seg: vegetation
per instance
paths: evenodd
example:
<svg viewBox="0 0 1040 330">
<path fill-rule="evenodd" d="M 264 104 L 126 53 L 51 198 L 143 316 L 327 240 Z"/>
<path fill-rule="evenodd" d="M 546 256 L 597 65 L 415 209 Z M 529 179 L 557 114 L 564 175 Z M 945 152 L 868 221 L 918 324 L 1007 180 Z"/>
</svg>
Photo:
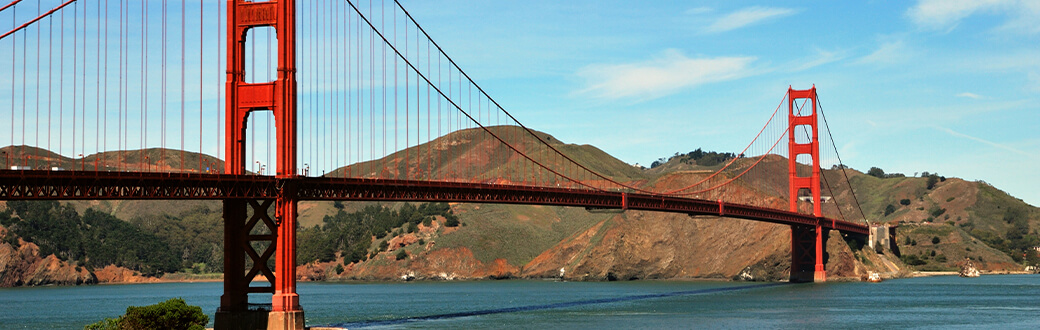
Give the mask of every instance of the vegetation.
<svg viewBox="0 0 1040 330">
<path fill-rule="evenodd" d="M 875 167 L 871 167 L 866 174 L 874 177 L 883 179 L 888 178 L 902 178 L 906 176 L 901 173 L 885 173 L 881 168 Z"/>
<path fill-rule="evenodd" d="M 1031 210 L 1028 205 L 989 185 L 981 185 L 977 196 L 978 202 L 970 208 L 972 215 L 973 224 L 970 228 L 970 234 L 978 238 L 990 246 L 1007 254 L 1016 262 L 1023 262 L 1034 265 L 1040 262 L 1032 248 L 1040 245 L 1040 238 L 1035 231 L 1030 229 L 1030 222 L 1036 222 L 1037 216 L 1035 210 Z"/>
<path fill-rule="evenodd" d="M 392 232 L 391 238 L 402 232 L 401 227 L 405 227 L 403 231 L 409 233 L 418 231 L 418 223 L 432 223 L 432 218 L 439 216 L 446 219 L 446 224 L 453 221 L 457 226 L 458 220 L 447 203 L 424 203 L 417 207 L 406 203 L 397 210 L 382 206 L 374 205 L 367 206 L 359 211 L 351 213 L 340 210 L 334 215 L 325 217 L 321 226 L 298 229 L 298 250 L 297 263 L 301 265 L 316 261 L 325 262 L 334 260 L 336 251 L 341 251 L 345 264 L 361 261 L 367 257 L 374 237 L 380 240 Z M 389 245 L 386 240 L 380 242 L 379 251 L 385 250 Z"/>
<path fill-rule="evenodd" d="M 222 213 L 205 207 L 198 207 L 183 212 L 179 216 L 161 215 L 150 215 L 132 218 L 129 223 L 160 238 L 169 245 L 168 249 L 179 257 L 181 270 L 190 268 L 193 272 L 223 272 L 223 228 Z"/>
<path fill-rule="evenodd" d="M 41 256 L 53 254 L 64 260 L 76 261 L 81 265 L 93 268 L 114 265 L 138 271 L 150 277 L 178 270 L 181 265 L 176 250 L 172 250 L 169 243 L 160 237 L 142 230 L 109 214 L 87 209 L 81 217 L 70 204 L 62 205 L 52 201 L 9 201 L 7 204 L 10 209 L 5 215 L 0 217 L 13 235 L 8 235 L 9 242 L 16 242 L 18 237 L 39 247 Z"/>
<path fill-rule="evenodd" d="M 140 307 L 132 306 L 128 307 L 125 315 L 115 319 L 109 318 L 84 327 L 89 330 L 111 330 L 120 329 L 124 330 L 167 329 L 179 329 L 202 330 L 209 321 L 208 317 L 199 306 L 188 306 L 182 298 L 175 298 L 153 305 Z"/>
<path fill-rule="evenodd" d="M 680 163 L 689 164 L 695 164 L 701 166 L 714 166 L 728 161 L 737 157 L 737 155 L 730 153 L 710 151 L 706 152 L 700 148 L 685 154 L 677 153 L 671 157 L 667 158 L 661 158 L 651 164 L 651 168 L 655 168 L 668 162 L 677 158 Z"/>
<path fill-rule="evenodd" d="M 927 181 L 926 188 L 930 190 L 934 188 L 935 186 L 939 181 L 939 176 L 935 174 L 932 174 L 927 176 Z"/>
</svg>

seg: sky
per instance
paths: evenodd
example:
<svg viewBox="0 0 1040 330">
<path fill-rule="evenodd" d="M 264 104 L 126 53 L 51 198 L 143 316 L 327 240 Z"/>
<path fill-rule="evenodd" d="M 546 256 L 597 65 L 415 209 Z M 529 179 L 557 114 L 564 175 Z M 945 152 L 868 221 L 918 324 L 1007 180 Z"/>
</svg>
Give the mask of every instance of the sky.
<svg viewBox="0 0 1040 330">
<path fill-rule="evenodd" d="M 593 145 L 626 162 L 647 165 L 664 156 L 700 149 L 737 153 L 747 145 L 783 99 L 788 88 L 805 89 L 815 86 L 843 163 L 863 172 L 873 167 L 910 176 L 924 172 L 987 182 L 1035 206 L 1040 206 L 1040 133 L 1040 0 L 793 1 L 431 0 L 400 0 L 403 5 L 450 56 L 503 107 L 528 126 L 570 143 Z M 224 78 L 220 2 L 186 1 L 188 27 L 214 25 L 214 29 L 187 30 L 187 45 L 203 44 L 187 53 L 187 79 L 179 81 L 177 51 L 170 52 L 173 76 L 160 79 L 160 73 L 138 74 L 140 44 L 130 39 L 128 108 L 140 103 L 152 119 L 144 125 L 126 125 L 127 131 L 108 130 L 107 135 L 155 135 L 178 126 L 158 127 L 159 110 L 175 115 L 188 108 L 187 131 L 201 133 L 181 143 L 175 136 L 160 145 L 156 136 L 140 144 L 220 153 L 220 139 L 205 139 L 202 133 L 219 130 Z M 12 118 L 8 135 L 0 130 L 0 145 L 57 143 L 49 148 L 69 156 L 114 148 L 64 142 L 71 136 L 40 137 L 33 114 L 7 110 L 33 107 L 33 86 L 25 86 L 29 99 L 13 86 L 34 76 L 33 68 L 61 57 L 70 66 L 80 60 L 93 75 L 104 63 L 94 60 L 104 56 L 96 46 L 59 48 L 65 36 L 71 45 L 97 45 L 97 1 L 71 4 L 64 16 L 56 16 L 0 43 L 0 62 L 15 64 L 0 68 L 0 96 L 0 118 Z M 128 2 L 129 31 L 152 35 L 147 45 L 149 69 L 161 60 L 158 39 L 176 45 L 180 38 L 179 1 L 170 1 L 170 35 L 160 38 L 160 1 Z M 62 2 L 57 0 L 23 3 L 0 14 L 0 26 L 11 28 Z M 125 2 L 113 0 L 109 11 L 112 40 L 118 40 L 119 5 Z M 78 83 L 81 113 L 90 96 L 101 93 L 95 84 Z M 118 67 L 118 43 L 111 42 L 107 65 Z M 33 44 L 55 28 L 57 41 Z M 74 130 L 71 120 L 46 125 L 63 127 L 60 131 Z M 58 89 L 54 108 L 68 107 L 57 95 L 71 92 Z M 111 86 L 103 91 L 116 100 L 120 89 Z M 104 86 L 121 84 L 116 71 Z M 115 147 L 137 149 L 136 139 Z M 139 102 L 134 91 L 151 90 Z M 187 85 L 187 96 L 176 88 Z M 87 128 L 97 122 L 87 117 Z"/>
<path fill-rule="evenodd" d="M 422 1 L 401 1 L 450 56 L 509 111 L 527 125 L 571 143 L 595 145 L 625 162 L 647 164 L 661 157 L 698 148 L 734 152 L 744 148 L 783 98 L 788 87 L 804 90 L 815 85 L 844 164 L 864 172 L 871 167 L 912 175 L 925 171 L 951 177 L 985 181 L 1035 206 L 1040 205 L 1040 104 L 1040 1 L 997 0 L 841 1 L 472 1 Z"/>
</svg>

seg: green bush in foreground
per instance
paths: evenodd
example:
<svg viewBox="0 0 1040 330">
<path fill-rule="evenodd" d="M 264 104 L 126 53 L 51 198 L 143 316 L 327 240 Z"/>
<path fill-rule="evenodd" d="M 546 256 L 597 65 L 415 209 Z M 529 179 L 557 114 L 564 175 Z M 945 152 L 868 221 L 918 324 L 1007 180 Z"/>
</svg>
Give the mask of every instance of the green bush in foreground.
<svg viewBox="0 0 1040 330">
<path fill-rule="evenodd" d="M 208 316 L 202 312 L 201 307 L 187 305 L 183 299 L 175 298 L 153 305 L 140 307 L 132 306 L 127 308 L 126 314 L 116 319 L 109 318 L 87 326 L 84 329 L 91 330 L 127 329 L 135 330 L 140 329 L 181 329 L 200 330 L 204 329 L 209 320 Z"/>
</svg>

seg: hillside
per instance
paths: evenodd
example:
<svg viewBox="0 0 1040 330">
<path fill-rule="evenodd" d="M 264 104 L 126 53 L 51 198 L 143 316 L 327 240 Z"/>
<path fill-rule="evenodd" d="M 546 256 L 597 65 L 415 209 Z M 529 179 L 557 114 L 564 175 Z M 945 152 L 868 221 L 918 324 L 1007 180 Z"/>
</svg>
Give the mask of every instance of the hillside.
<svg viewBox="0 0 1040 330">
<path fill-rule="evenodd" d="M 375 227 L 367 240 L 354 240 L 336 250 L 322 250 L 301 257 L 300 277 L 312 280 L 363 279 L 367 280 L 488 278 L 515 277 L 560 277 L 579 280 L 658 278 L 731 278 L 746 272 L 756 279 L 784 279 L 789 267 L 790 234 L 786 226 L 710 216 L 695 217 L 651 212 L 591 212 L 578 208 L 485 204 L 451 204 L 446 212 L 393 222 L 392 227 Z M 991 271 L 1021 270 L 1021 257 L 1011 258 L 1014 250 L 1037 245 L 1036 232 L 1040 224 L 1040 210 L 986 184 L 945 177 L 929 185 L 930 179 L 869 175 L 853 170 L 847 170 L 853 189 L 840 185 L 845 174 L 839 169 L 824 170 L 826 181 L 836 183 L 824 194 L 849 201 L 853 190 L 861 203 L 863 212 L 870 221 L 899 224 L 899 247 L 904 260 L 920 270 L 948 270 L 969 258 Z M 204 247 L 180 262 L 185 271 L 199 264 L 212 270 L 219 264 L 219 202 L 125 201 L 71 202 L 81 215 L 87 208 L 109 213 L 165 240 L 192 234 L 176 228 L 210 231 L 192 244 Z M 422 172 L 414 168 L 417 160 L 440 152 L 437 168 L 426 168 L 427 173 L 467 173 L 478 178 L 512 177 L 507 163 L 517 161 L 499 146 L 480 145 L 479 130 L 462 130 L 391 155 L 386 159 L 336 169 L 328 176 L 354 175 L 377 176 L 373 164 L 398 164 L 392 175 L 418 175 Z M 543 133 L 536 133 L 562 151 L 611 179 L 658 190 L 679 188 L 699 180 L 722 166 L 716 158 L 706 164 L 677 156 L 650 169 L 635 168 L 592 146 L 569 144 Z M 355 202 L 300 202 L 301 245 L 335 235 L 336 221 L 355 219 L 364 225 L 376 206 L 385 207 L 387 217 L 419 204 Z M 787 159 L 770 155 L 750 174 L 727 192 L 747 201 L 785 209 L 787 202 Z M 859 278 L 871 270 L 898 277 L 905 267 L 897 257 L 860 250 L 858 242 L 848 246 L 835 233 L 829 243 L 831 277 Z M 823 204 L 826 216 L 862 219 L 854 206 Z M 509 140 L 523 150 L 539 152 L 529 141 Z M 726 175 L 731 176 L 753 160 L 741 158 Z M 512 127 L 494 127 L 507 140 Z M 63 165 L 79 161 L 49 155 Z M 20 248 L 6 234 L 12 250 Z M 459 225 L 449 225 L 449 218 L 458 218 Z M 185 159 L 210 159 L 194 155 Z"/>
</svg>

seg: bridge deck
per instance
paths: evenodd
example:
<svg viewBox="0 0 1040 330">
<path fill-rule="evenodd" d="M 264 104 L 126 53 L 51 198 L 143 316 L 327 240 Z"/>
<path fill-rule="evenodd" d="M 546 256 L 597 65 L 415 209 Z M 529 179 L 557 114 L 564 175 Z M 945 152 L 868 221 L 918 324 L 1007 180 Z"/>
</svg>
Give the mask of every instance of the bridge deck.
<svg viewBox="0 0 1040 330">
<path fill-rule="evenodd" d="M 626 209 L 702 215 L 712 215 L 798 226 L 820 226 L 853 234 L 866 235 L 870 232 L 866 225 L 786 211 L 715 201 L 628 192 L 462 182 L 421 181 L 379 179 L 298 177 L 289 179 L 269 176 L 184 173 L 0 170 L 0 200 L 132 200 L 136 199 L 175 200 L 276 199 L 280 190 L 293 189 L 299 200 L 392 201 L 427 201 L 493 203 L 564 206 L 609 209 Z"/>
</svg>

